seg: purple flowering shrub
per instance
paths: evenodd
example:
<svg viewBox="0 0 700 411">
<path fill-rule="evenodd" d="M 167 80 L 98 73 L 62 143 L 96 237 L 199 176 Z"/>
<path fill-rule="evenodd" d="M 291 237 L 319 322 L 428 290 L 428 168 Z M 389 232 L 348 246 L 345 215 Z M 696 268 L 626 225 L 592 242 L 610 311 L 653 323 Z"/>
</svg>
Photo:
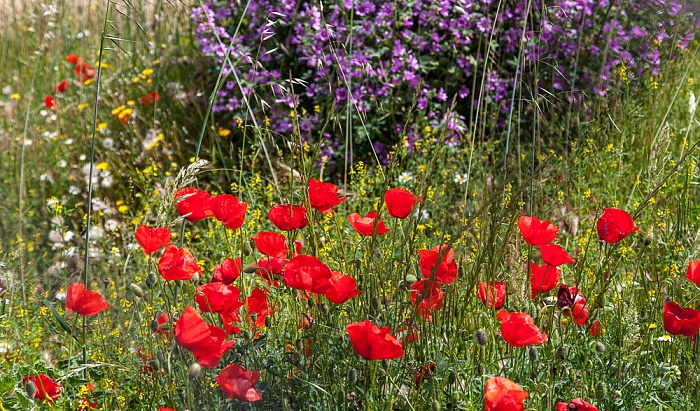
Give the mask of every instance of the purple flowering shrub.
<svg viewBox="0 0 700 411">
<path fill-rule="evenodd" d="M 230 46 L 230 56 L 223 72 L 226 78 L 218 92 L 212 111 L 236 124 L 250 121 L 250 112 L 276 136 L 288 136 L 297 131 L 306 142 L 322 143 L 324 160 L 344 155 L 346 140 L 358 154 L 371 141 L 381 162 L 386 160 L 387 148 L 406 137 L 409 148 L 423 135 L 425 127 L 446 124 L 450 144 L 458 144 L 480 111 L 502 126 L 511 107 L 512 87 L 518 87 L 518 98 L 532 101 L 534 86 L 546 90 L 550 107 L 563 107 L 568 104 L 585 105 L 588 98 L 607 95 L 622 87 L 639 85 L 644 76 L 655 74 L 664 57 L 672 58 L 671 50 L 685 49 L 694 36 L 679 20 L 688 14 L 677 0 L 624 1 L 620 0 L 574 0 L 536 1 L 457 0 L 353 1 L 246 0 L 211 2 L 193 9 L 192 18 L 200 48 L 220 68 Z M 454 112 L 448 109 L 454 99 Z M 350 126 L 352 141 L 346 134 Z M 237 85 L 233 70 L 241 82 Z"/>
</svg>

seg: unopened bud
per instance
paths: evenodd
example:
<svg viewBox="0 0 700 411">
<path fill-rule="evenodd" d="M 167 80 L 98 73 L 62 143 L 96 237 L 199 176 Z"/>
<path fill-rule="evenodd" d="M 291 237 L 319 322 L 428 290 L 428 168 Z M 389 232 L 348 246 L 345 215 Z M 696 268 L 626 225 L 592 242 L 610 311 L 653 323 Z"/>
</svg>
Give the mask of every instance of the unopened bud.
<svg viewBox="0 0 700 411">
<path fill-rule="evenodd" d="M 195 362 L 190 365 L 188 369 L 188 378 L 191 379 L 195 379 L 200 375 L 202 367 L 199 363 Z"/>
<path fill-rule="evenodd" d="M 30 399 L 34 399 L 37 392 L 37 388 L 34 382 L 30 380 L 28 380 L 25 386 L 25 390 L 27 395 Z"/>
<path fill-rule="evenodd" d="M 269 328 L 271 325 L 271 315 L 270 317 L 269 315 L 265 317 L 265 326 Z"/>
<path fill-rule="evenodd" d="M 537 347 L 530 347 L 528 350 L 528 356 L 530 361 L 534 363 L 538 361 L 539 353 L 539 349 L 538 351 Z"/>
<path fill-rule="evenodd" d="M 488 337 L 486 333 L 483 329 L 480 329 L 475 332 L 475 339 L 478 345 L 483 347 L 487 345 L 488 343 Z"/>
<path fill-rule="evenodd" d="M 130 285 L 130 289 L 133 294 L 137 297 L 139 298 L 143 298 L 144 294 L 144 292 L 140 286 L 134 283 L 131 283 Z"/>
<path fill-rule="evenodd" d="M 242 269 L 243 273 L 250 274 L 254 274 L 258 268 L 257 266 L 251 265 L 247 265 Z"/>
<path fill-rule="evenodd" d="M 194 273 L 190 279 L 190 280 L 193 284 L 197 284 L 199 282 L 200 278 L 200 277 L 199 273 Z"/>
<path fill-rule="evenodd" d="M 652 235 L 651 233 L 647 235 L 644 240 L 644 245 L 647 246 L 651 245 L 651 244 L 653 241 L 653 233 Z"/>
<path fill-rule="evenodd" d="M 160 325 L 156 319 L 155 319 L 150 322 L 150 328 L 153 333 L 156 333 L 158 330 Z"/>
<path fill-rule="evenodd" d="M 349 369 L 347 379 L 348 385 L 354 385 L 357 381 L 357 376 L 358 378 L 357 371 L 354 369 Z"/>
<path fill-rule="evenodd" d="M 564 359 L 568 358 L 569 352 L 569 347 L 567 346 L 561 346 L 556 350 L 555 357 L 557 359 L 564 360 Z"/>
<path fill-rule="evenodd" d="M 156 272 L 150 272 L 147 276 L 145 282 L 145 283 L 148 288 L 152 288 L 156 285 L 157 281 L 157 275 L 154 273 Z"/>
<path fill-rule="evenodd" d="M 608 390 L 607 385 L 605 382 L 601 381 L 596 385 L 595 390 L 596 398 L 599 400 L 603 400 L 607 395 Z"/>
<path fill-rule="evenodd" d="M 409 285 L 411 285 L 417 282 L 417 277 L 414 275 L 410 274 L 405 277 L 405 282 Z"/>
<path fill-rule="evenodd" d="M 327 303 L 324 302 L 319 305 L 319 309 L 322 313 L 327 314 L 329 311 L 329 307 Z"/>
<path fill-rule="evenodd" d="M 441 411 L 442 407 L 440 402 L 438 400 L 434 400 L 432 403 L 432 411 Z"/>
<path fill-rule="evenodd" d="M 595 346 L 595 350 L 600 353 L 606 352 L 605 351 L 606 349 L 605 345 L 601 342 L 596 342 Z"/>
</svg>

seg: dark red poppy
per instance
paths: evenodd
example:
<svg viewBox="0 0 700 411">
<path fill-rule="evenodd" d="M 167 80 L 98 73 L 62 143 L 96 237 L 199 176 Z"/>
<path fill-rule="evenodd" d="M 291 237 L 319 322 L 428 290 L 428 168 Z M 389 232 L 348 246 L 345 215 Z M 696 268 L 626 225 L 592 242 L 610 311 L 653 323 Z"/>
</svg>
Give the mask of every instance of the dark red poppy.
<svg viewBox="0 0 700 411">
<path fill-rule="evenodd" d="M 557 300 L 557 307 L 561 310 L 568 308 L 564 313 L 567 316 L 571 316 L 579 326 L 583 326 L 588 316 L 589 308 L 586 303 L 586 300 L 577 287 L 569 287 L 563 284 L 562 284 L 559 289 Z"/>
<path fill-rule="evenodd" d="M 135 237 L 143 249 L 145 254 L 151 254 L 157 251 L 164 246 L 171 244 L 172 233 L 166 228 L 162 227 L 152 227 L 145 225 L 140 225 L 134 234 Z"/>
<path fill-rule="evenodd" d="M 232 230 L 235 230 L 241 227 L 245 219 L 245 215 L 247 208 L 247 203 L 241 202 L 234 196 L 230 194 L 219 194 L 212 199 L 211 203 L 211 207 L 214 217 L 221 222 L 228 228 Z"/>
<path fill-rule="evenodd" d="M 41 374 L 34 376 L 28 376 L 23 378 L 23 385 L 26 387 L 28 381 L 30 381 L 36 386 L 36 392 L 33 398 L 36 399 L 45 400 L 49 402 L 53 402 L 59 398 L 63 390 L 63 388 L 60 383 L 56 382 L 45 374 Z"/>
<path fill-rule="evenodd" d="M 407 190 L 400 188 L 394 188 L 386 191 L 385 196 L 385 202 L 389 215 L 394 218 L 405 219 L 410 213 L 416 202 L 416 197 Z"/>
<path fill-rule="evenodd" d="M 493 281 L 489 282 L 479 282 L 478 297 L 484 305 L 490 309 L 493 308 L 498 310 L 503 306 L 506 294 L 506 286 L 505 282 L 499 281 Z"/>
<path fill-rule="evenodd" d="M 261 232 L 256 236 L 250 237 L 255 242 L 256 248 L 264 255 L 276 258 L 283 258 L 287 256 L 288 249 L 285 236 L 283 234 L 272 232 Z"/>
<path fill-rule="evenodd" d="M 298 205 L 284 204 L 282 205 L 276 205 L 271 208 L 268 214 L 268 218 L 279 230 L 286 231 L 301 229 L 308 225 L 308 221 L 306 215 L 306 208 Z"/>
<path fill-rule="evenodd" d="M 283 270 L 285 262 L 285 258 L 274 258 L 265 256 L 258 260 L 257 264 L 255 265 L 259 268 L 254 272 L 261 277 L 268 285 L 277 287 L 278 285 L 277 275 L 281 274 Z"/>
<path fill-rule="evenodd" d="M 546 263 L 540 267 L 533 262 L 532 261 L 531 266 L 530 287 L 531 285 L 531 298 L 535 298 L 540 293 L 545 293 L 555 288 L 560 280 L 561 270 L 555 266 Z"/>
<path fill-rule="evenodd" d="M 430 375 L 433 370 L 435 369 L 436 365 L 435 363 L 431 362 L 432 363 L 425 364 L 420 366 L 417 373 L 416 372 L 415 382 L 416 386 L 419 386 L 422 381 L 423 380 Z"/>
<path fill-rule="evenodd" d="M 360 294 L 362 292 L 356 288 L 357 286 L 354 278 L 336 271 L 332 271 L 331 283 L 331 287 L 326 290 L 325 294 L 329 301 L 333 302 L 335 304 L 341 304 L 350 299 Z"/>
<path fill-rule="evenodd" d="M 196 273 L 202 272 L 201 271 L 190 251 L 185 248 L 179 248 L 173 245 L 168 245 L 165 249 L 158 263 L 158 268 L 159 272 L 164 279 L 168 281 L 179 280 L 188 280 Z"/>
<path fill-rule="evenodd" d="M 598 337 L 600 333 L 604 328 L 600 322 L 598 321 L 600 320 L 594 320 L 592 324 L 589 331 L 589 334 L 594 337 Z"/>
<path fill-rule="evenodd" d="M 663 318 L 664 324 L 664 328 L 669 334 L 678 335 L 682 335 L 687 337 L 691 337 L 695 336 L 700 328 L 700 312 L 692 308 L 681 308 L 677 303 L 670 301 L 664 303 L 664 313 Z"/>
<path fill-rule="evenodd" d="M 547 220 L 543 222 L 534 216 L 521 216 L 518 221 L 518 225 L 521 233 L 526 243 L 532 246 L 537 246 L 549 243 L 558 237 L 559 226 L 558 227 Z"/>
<path fill-rule="evenodd" d="M 556 411 L 600 411 L 596 407 L 580 398 L 576 398 L 568 402 L 558 402 L 556 405 Z"/>
<path fill-rule="evenodd" d="M 328 266 L 316 257 L 307 255 L 300 255 L 293 258 L 287 262 L 284 269 L 283 280 L 291 288 L 322 294 L 331 286 L 332 273 Z"/>
<path fill-rule="evenodd" d="M 401 343 L 391 334 L 389 327 L 381 328 L 373 324 L 367 319 L 362 322 L 351 323 L 346 326 L 346 330 L 352 343 L 354 350 L 362 357 L 368 360 L 378 360 L 399 358 L 404 355 L 404 350 Z"/>
<path fill-rule="evenodd" d="M 619 242 L 633 232 L 639 230 L 639 227 L 635 225 L 630 214 L 623 210 L 616 208 L 606 208 L 597 222 L 597 226 L 598 236 L 600 240 L 611 244 Z"/>
<path fill-rule="evenodd" d="M 240 256 L 239 258 L 233 259 L 229 258 L 225 260 L 220 264 L 216 265 L 212 281 L 221 282 L 226 284 L 230 284 L 240 276 L 242 269 L 242 262 Z"/>
<path fill-rule="evenodd" d="M 254 387 L 258 380 L 260 372 L 246 370 L 235 364 L 228 364 L 220 373 L 216 378 L 218 385 L 228 398 L 246 402 L 254 402 L 262 399 L 261 392 Z"/>
<path fill-rule="evenodd" d="M 545 244 L 539 246 L 540 251 L 542 255 L 544 262 L 550 265 L 557 267 L 566 264 L 575 262 L 568 254 L 565 249 L 555 244 Z"/>
<path fill-rule="evenodd" d="M 68 83 L 67 80 L 64 80 L 59 83 L 53 85 L 52 87 L 55 91 L 59 93 L 63 93 L 67 87 Z"/>
<path fill-rule="evenodd" d="M 694 283 L 700 287 L 700 260 L 694 260 L 689 263 L 686 274 L 686 279 Z"/>
<path fill-rule="evenodd" d="M 178 190 L 174 194 L 174 198 L 177 203 L 176 205 L 178 213 L 183 216 L 189 221 L 194 222 L 213 216 L 212 207 L 212 198 L 210 194 L 195 187 L 189 187 Z"/>
<path fill-rule="evenodd" d="M 167 335 L 168 334 L 168 330 L 167 325 L 169 321 L 169 314 L 167 313 L 161 313 L 156 316 L 155 321 L 156 326 L 155 333 L 163 335 Z"/>
<path fill-rule="evenodd" d="M 44 103 L 46 108 L 49 109 L 55 108 L 57 104 L 55 98 L 49 95 L 46 95 L 44 99 Z"/>
<path fill-rule="evenodd" d="M 421 271 L 426 278 L 431 278 L 433 275 L 436 280 L 444 284 L 450 284 L 456 280 L 458 272 L 458 268 L 454 256 L 454 251 L 448 246 L 444 244 L 440 246 L 436 246 L 431 250 L 419 250 L 419 264 Z"/>
<path fill-rule="evenodd" d="M 151 91 L 140 98 L 140 102 L 145 106 L 147 106 L 159 100 L 160 98 L 156 91 Z"/>
<path fill-rule="evenodd" d="M 370 236 L 374 234 L 374 229 L 376 225 L 376 234 L 383 234 L 389 231 L 391 229 L 386 227 L 379 217 L 377 213 L 372 211 L 366 214 L 365 217 L 360 217 L 359 213 L 354 213 L 348 216 L 348 220 L 354 229 L 360 234 L 364 236 Z"/>
<path fill-rule="evenodd" d="M 516 383 L 506 378 L 500 377 L 490 377 L 485 384 L 485 391 L 484 395 L 485 403 L 484 411 L 524 411 L 525 409 L 523 402 L 530 394 L 525 391 Z"/>
<path fill-rule="evenodd" d="M 74 71 L 77 76 L 81 82 L 85 83 L 96 75 L 96 70 L 89 65 L 81 63 L 74 64 Z"/>
<path fill-rule="evenodd" d="M 263 289 L 255 288 L 251 293 L 251 294 L 246 300 L 248 311 L 249 322 L 256 327 L 261 327 L 265 326 L 265 319 L 270 313 L 270 309 L 267 302 L 266 293 Z"/>
<path fill-rule="evenodd" d="M 205 323 L 193 307 L 188 306 L 175 324 L 174 329 L 174 333 L 176 341 L 180 346 L 191 352 L 203 368 L 213 368 L 218 365 L 223 354 L 230 350 L 234 346 L 234 341 L 224 341 L 227 334 L 223 329 Z"/>
<path fill-rule="evenodd" d="M 69 54 L 65 59 L 72 65 L 74 65 L 79 64 L 83 62 L 83 59 L 76 54 Z"/>
<path fill-rule="evenodd" d="M 196 290 L 195 300 L 199 306 L 200 311 L 205 312 L 226 313 L 237 310 L 244 304 L 240 301 L 240 292 L 238 288 L 232 285 L 225 284 L 221 282 L 212 282 L 212 283 L 201 285 Z"/>
<path fill-rule="evenodd" d="M 444 300 L 444 295 L 440 283 L 434 280 L 424 279 L 414 283 L 411 287 L 411 298 L 413 306 L 418 312 L 422 316 L 430 319 L 430 311 L 438 310 L 442 307 Z"/>
<path fill-rule="evenodd" d="M 69 314 L 75 312 L 83 316 L 93 316 L 105 310 L 110 306 L 101 295 L 97 292 L 85 289 L 85 286 L 81 283 L 74 283 L 69 286 L 66 295 L 65 306 L 66 304 L 66 312 Z"/>
<path fill-rule="evenodd" d="M 547 342 L 548 338 L 535 324 L 531 316 L 526 313 L 518 312 L 509 313 L 505 310 L 501 310 L 496 317 L 501 323 L 501 334 L 504 340 L 510 345 L 516 347 L 541 344 Z"/>
<path fill-rule="evenodd" d="M 141 361 L 141 367 L 140 372 L 144 374 L 149 374 L 154 371 L 152 366 L 153 362 L 153 357 L 143 352 L 143 348 L 144 347 L 140 346 L 137 351 L 138 356 Z"/>
<path fill-rule="evenodd" d="M 325 212 L 344 201 L 346 197 L 338 197 L 338 188 L 331 183 L 321 182 L 311 178 L 309 181 L 308 193 L 311 207 L 320 212 Z"/>
</svg>

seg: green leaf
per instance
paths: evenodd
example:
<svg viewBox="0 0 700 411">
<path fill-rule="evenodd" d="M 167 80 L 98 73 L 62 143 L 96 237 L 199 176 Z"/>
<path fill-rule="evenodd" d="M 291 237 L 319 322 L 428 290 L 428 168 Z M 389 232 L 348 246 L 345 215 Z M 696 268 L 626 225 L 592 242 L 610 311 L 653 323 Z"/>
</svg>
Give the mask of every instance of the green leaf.
<svg viewBox="0 0 700 411">
<path fill-rule="evenodd" d="M 74 339 L 78 342 L 81 342 L 73 332 L 69 326 L 56 310 L 51 303 L 51 302 L 44 298 L 43 302 L 46 307 L 50 310 L 54 317 L 62 328 Z"/>
</svg>

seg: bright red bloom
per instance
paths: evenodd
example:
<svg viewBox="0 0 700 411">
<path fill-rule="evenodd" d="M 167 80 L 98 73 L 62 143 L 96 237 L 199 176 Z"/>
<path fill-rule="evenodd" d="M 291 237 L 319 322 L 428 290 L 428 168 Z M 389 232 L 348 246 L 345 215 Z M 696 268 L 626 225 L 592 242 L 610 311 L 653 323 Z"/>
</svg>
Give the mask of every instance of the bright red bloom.
<svg viewBox="0 0 700 411">
<path fill-rule="evenodd" d="M 337 197 L 338 188 L 331 183 L 321 182 L 311 178 L 309 181 L 308 193 L 311 207 L 320 212 L 325 212 L 344 201 L 345 197 Z"/>
<path fill-rule="evenodd" d="M 385 202 L 389 215 L 394 218 L 405 219 L 410 213 L 416 202 L 416 197 L 407 190 L 400 188 L 394 188 L 386 191 L 385 196 Z"/>
<path fill-rule="evenodd" d="M 235 399 L 246 402 L 254 402 L 262 399 L 261 392 L 254 387 L 258 380 L 260 372 L 246 370 L 235 364 L 228 364 L 220 373 L 216 378 L 217 383 L 228 398 Z"/>
<path fill-rule="evenodd" d="M 444 300 L 444 295 L 440 283 L 434 280 L 424 279 L 414 283 L 411 287 L 411 299 L 414 307 L 420 315 L 426 318 L 430 316 L 430 311 L 438 310 L 442 307 Z"/>
<path fill-rule="evenodd" d="M 555 244 L 546 244 L 544 245 L 540 245 L 539 248 L 542 255 L 544 262 L 550 265 L 557 267 L 566 264 L 575 262 L 568 254 L 565 249 Z"/>
<path fill-rule="evenodd" d="M 444 244 L 440 246 L 436 246 L 431 250 L 419 250 L 419 265 L 422 272 L 426 278 L 430 278 L 434 274 L 436 280 L 444 284 L 450 284 L 456 280 L 458 272 L 457 264 L 454 258 L 454 251 L 448 246 Z"/>
<path fill-rule="evenodd" d="M 506 294 L 506 286 L 504 282 L 500 281 L 492 281 L 488 283 L 484 282 L 479 282 L 478 297 L 486 307 L 491 308 L 499 309 L 503 306 Z"/>
<path fill-rule="evenodd" d="M 389 231 L 391 228 L 387 228 L 378 216 L 376 212 L 372 211 L 367 213 L 363 218 L 358 213 L 354 213 L 348 216 L 348 220 L 354 229 L 360 234 L 364 236 L 370 236 L 374 234 L 374 229 L 376 225 L 376 234 L 383 234 Z"/>
<path fill-rule="evenodd" d="M 152 227 L 145 225 L 140 225 L 134 234 L 135 237 L 143 249 L 145 254 L 151 254 L 166 245 L 171 244 L 171 233 L 167 228 L 161 227 Z"/>
<path fill-rule="evenodd" d="M 211 207 L 214 217 L 221 222 L 228 228 L 232 230 L 235 230 L 241 227 L 245 219 L 245 215 L 247 208 L 247 203 L 241 202 L 234 196 L 230 194 L 219 194 L 212 199 L 211 203 Z"/>
<path fill-rule="evenodd" d="M 633 232 L 639 230 L 639 227 L 635 225 L 631 216 L 626 211 L 616 208 L 606 208 L 597 223 L 598 236 L 600 240 L 611 244 L 619 242 Z"/>
<path fill-rule="evenodd" d="M 558 402 L 556 405 L 556 411 L 600 411 L 596 407 L 580 398 L 576 398 L 567 403 L 563 402 Z"/>
<path fill-rule="evenodd" d="M 224 326 L 224 329 L 228 335 L 233 335 L 239 333 L 241 329 L 237 324 L 241 322 L 238 310 L 234 310 L 227 313 L 218 313 Z"/>
<path fill-rule="evenodd" d="M 242 262 L 240 256 L 239 258 L 233 259 L 229 258 L 225 260 L 220 264 L 215 267 L 214 273 L 212 281 L 221 282 L 226 284 L 230 284 L 240 276 L 242 269 Z"/>
<path fill-rule="evenodd" d="M 539 266 L 532 262 L 531 267 L 530 286 L 531 284 L 531 298 L 535 298 L 540 293 L 545 293 L 555 288 L 560 280 L 561 272 L 559 268 L 550 264 L 546 264 Z"/>
<path fill-rule="evenodd" d="M 362 357 L 368 360 L 377 360 L 398 358 L 404 355 L 404 351 L 401 342 L 396 339 L 393 335 L 389 333 L 390 327 L 381 328 L 373 324 L 367 319 L 362 322 L 351 323 L 346 326 L 346 330 L 352 343 L 354 350 Z"/>
<path fill-rule="evenodd" d="M 341 304 L 350 299 L 360 294 L 362 292 L 356 288 L 357 286 L 354 278 L 336 271 L 332 271 L 331 283 L 331 287 L 326 290 L 325 294 L 329 301 L 333 302 L 335 304 Z"/>
<path fill-rule="evenodd" d="M 250 296 L 245 300 L 248 308 L 249 322 L 257 327 L 261 327 L 265 326 L 265 319 L 270 313 L 270 309 L 267 300 L 265 291 L 259 288 L 255 288 L 252 292 Z M 253 316 L 255 316 L 255 320 L 253 320 Z"/>
<path fill-rule="evenodd" d="M 159 411 L 177 411 L 171 408 L 163 407 L 159 407 Z"/>
<path fill-rule="evenodd" d="M 577 287 L 568 287 L 562 283 L 559 290 L 557 300 L 557 307 L 561 310 L 565 308 L 570 308 L 563 313 L 567 316 L 573 317 L 574 321 L 580 326 L 583 326 L 588 316 L 589 308 L 586 303 L 586 300 Z"/>
<path fill-rule="evenodd" d="M 49 95 L 46 95 L 44 99 L 44 103 L 46 108 L 48 109 L 55 108 L 57 104 L 55 98 Z"/>
<path fill-rule="evenodd" d="M 155 319 L 157 326 L 155 333 L 166 335 L 168 334 L 167 325 L 167 324 L 169 320 L 169 314 L 167 313 L 161 313 L 157 315 Z"/>
<path fill-rule="evenodd" d="M 147 106 L 159 100 L 159 96 L 156 91 L 150 91 L 152 92 L 146 94 L 140 98 L 140 102 L 145 106 Z"/>
<path fill-rule="evenodd" d="M 692 308 L 682 308 L 675 302 L 670 301 L 664 303 L 664 313 L 663 318 L 664 324 L 664 328 L 669 334 L 678 335 L 683 335 L 687 337 L 691 337 L 695 336 L 700 328 L 700 312 Z"/>
<path fill-rule="evenodd" d="M 331 287 L 331 282 L 332 274 L 330 268 L 324 263 L 316 257 L 307 255 L 300 255 L 293 258 L 286 263 L 284 270 L 283 281 L 291 288 L 323 294 Z"/>
<path fill-rule="evenodd" d="M 272 232 L 261 232 L 256 236 L 250 238 L 255 241 L 256 248 L 264 255 L 276 258 L 283 258 L 287 256 L 288 249 L 285 236 L 283 234 Z"/>
<path fill-rule="evenodd" d="M 185 248 L 179 248 L 173 245 L 168 245 L 165 249 L 158 263 L 158 268 L 159 272 L 164 279 L 168 281 L 179 280 L 188 280 L 196 273 L 201 271 L 190 251 Z"/>
<path fill-rule="evenodd" d="M 234 346 L 234 341 L 225 341 L 226 333 L 223 329 L 205 323 L 193 307 L 188 306 L 175 324 L 174 329 L 175 340 L 179 345 L 192 353 L 203 368 L 213 368 L 218 365 L 223 354 L 230 350 Z"/>
<path fill-rule="evenodd" d="M 700 260 L 695 260 L 690 262 L 687 269 L 686 278 L 687 279 L 692 282 L 699 286 L 700 286 Z"/>
<path fill-rule="evenodd" d="M 285 258 L 274 258 L 265 256 L 258 260 L 256 266 L 259 268 L 254 272 L 258 275 L 269 285 L 277 287 L 278 283 L 277 278 L 274 276 L 281 273 L 284 267 L 285 262 Z"/>
<path fill-rule="evenodd" d="M 101 295 L 97 292 L 85 289 L 85 286 L 81 283 L 70 284 L 67 291 L 65 303 L 67 313 L 75 312 L 83 316 L 93 316 L 105 310 L 110 306 Z"/>
<path fill-rule="evenodd" d="M 592 324 L 589 331 L 589 334 L 594 337 L 598 337 L 600 333 L 604 328 L 600 322 L 598 321 L 600 320 L 594 320 Z"/>
<path fill-rule="evenodd" d="M 234 311 L 241 307 L 243 304 L 240 300 L 240 292 L 237 287 L 219 282 L 213 282 L 211 283 L 202 285 L 198 287 L 196 291 L 195 300 L 199 306 L 201 312 L 228 313 Z"/>
<path fill-rule="evenodd" d="M 430 375 L 430 374 L 435 368 L 436 364 L 432 362 L 431 363 L 422 365 L 420 366 L 415 379 L 416 386 L 419 386 L 422 380 Z"/>
<path fill-rule="evenodd" d="M 526 313 L 518 312 L 509 313 L 505 310 L 501 310 L 496 317 L 501 323 L 501 334 L 504 340 L 510 345 L 516 347 L 531 345 L 541 344 L 548 341 L 547 336 L 539 330 L 531 316 Z"/>
<path fill-rule="evenodd" d="M 518 221 L 518 225 L 521 233 L 526 243 L 532 246 L 537 246 L 549 243 L 558 237 L 559 226 L 558 227 L 547 220 L 543 222 L 534 216 L 521 216 Z"/>
<path fill-rule="evenodd" d="M 23 378 L 23 384 L 26 388 L 27 381 L 31 381 L 36 387 L 36 392 L 33 399 L 38 399 L 45 400 L 49 402 L 53 402 L 59 398 L 63 390 L 63 388 L 60 383 L 56 382 L 45 374 L 40 374 L 35 376 L 28 376 Z"/>
<path fill-rule="evenodd" d="M 213 216 L 212 207 L 212 198 L 210 194 L 195 187 L 186 187 L 175 192 L 174 197 L 178 213 L 183 216 L 189 221 L 194 222 Z"/>
<path fill-rule="evenodd" d="M 304 228 L 309 224 L 306 215 L 306 208 L 298 205 L 284 204 L 282 205 L 276 205 L 271 208 L 268 214 L 268 217 L 273 224 L 280 230 L 287 231 Z"/>
<path fill-rule="evenodd" d="M 523 402 L 530 394 L 525 391 L 517 384 L 507 378 L 499 377 L 490 377 L 485 384 L 485 391 L 484 395 L 485 401 L 485 411 L 524 411 L 525 409 Z"/>
<path fill-rule="evenodd" d="M 83 62 L 82 58 L 80 57 L 76 54 L 69 54 L 65 59 L 72 65 L 74 65 L 79 64 Z"/>
<path fill-rule="evenodd" d="M 67 80 L 63 80 L 63 81 L 52 86 L 52 87 L 55 91 L 59 93 L 63 93 L 65 90 L 68 84 Z"/>
<path fill-rule="evenodd" d="M 74 72 L 78 77 L 80 81 L 84 83 L 96 75 L 96 70 L 89 65 L 80 63 L 76 63 L 74 67 Z"/>
</svg>

